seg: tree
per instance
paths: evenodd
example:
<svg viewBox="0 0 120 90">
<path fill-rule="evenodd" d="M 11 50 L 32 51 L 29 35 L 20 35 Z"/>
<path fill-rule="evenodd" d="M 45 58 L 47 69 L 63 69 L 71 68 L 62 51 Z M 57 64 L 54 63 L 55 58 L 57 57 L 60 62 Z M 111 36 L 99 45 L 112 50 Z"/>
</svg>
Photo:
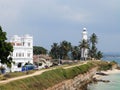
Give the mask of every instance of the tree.
<svg viewBox="0 0 120 90">
<path fill-rule="evenodd" d="M 33 46 L 33 54 L 36 55 L 43 54 L 47 54 L 47 49 L 44 48 L 39 46 Z"/>
<path fill-rule="evenodd" d="M 83 57 L 85 60 L 85 49 L 89 49 L 89 46 L 88 41 L 87 41 L 83 39 L 80 43 L 79 48 L 80 46 L 81 51 L 83 48 Z"/>
<path fill-rule="evenodd" d="M 94 33 L 93 33 L 90 38 L 91 47 L 89 51 L 91 52 L 89 54 L 91 58 L 96 58 L 97 49 L 96 46 L 97 42 L 98 44 L 98 39 L 96 34 Z"/>
<path fill-rule="evenodd" d="M 79 57 L 80 53 L 80 51 L 78 46 L 73 46 L 71 52 L 72 52 L 72 56 L 73 60 L 77 60 L 80 59 L 80 55 Z"/>
<path fill-rule="evenodd" d="M 53 45 L 51 45 L 50 56 L 55 59 L 58 59 L 60 56 L 60 51 L 58 43 L 53 43 Z"/>
<path fill-rule="evenodd" d="M 89 55 L 91 58 L 95 58 L 96 57 L 97 49 L 95 45 L 91 46 L 91 47 L 89 51 Z"/>
<path fill-rule="evenodd" d="M 12 47 L 11 43 L 6 42 L 7 38 L 6 36 L 6 32 L 3 32 L 1 25 L 0 27 L 0 60 L 1 64 L 5 64 L 9 67 L 11 67 L 12 59 L 10 56 L 13 51 L 13 45 Z"/>
<path fill-rule="evenodd" d="M 64 42 L 63 40 L 60 44 L 60 56 L 62 56 L 62 59 L 69 59 L 68 54 L 71 50 L 72 46 L 70 42 L 64 40 Z"/>
<path fill-rule="evenodd" d="M 94 45 L 98 43 L 98 39 L 96 34 L 94 33 L 93 33 L 90 38 L 90 43 L 91 41 L 92 45 Z"/>
<path fill-rule="evenodd" d="M 68 59 L 69 58 L 68 54 L 71 50 L 71 46 L 72 47 L 70 42 L 64 40 L 64 42 L 63 40 L 60 44 L 56 43 L 53 43 L 52 47 L 51 45 L 50 56 L 51 56 L 55 59 Z"/>
<path fill-rule="evenodd" d="M 103 53 L 102 52 L 97 50 L 96 44 L 98 43 L 98 39 L 96 34 L 94 33 L 93 33 L 90 38 L 91 48 L 90 46 L 89 55 L 90 57 L 96 59 L 101 59 L 103 57 Z"/>
<path fill-rule="evenodd" d="M 96 55 L 96 59 L 100 60 L 103 56 L 103 53 L 100 51 L 98 51 Z"/>
</svg>

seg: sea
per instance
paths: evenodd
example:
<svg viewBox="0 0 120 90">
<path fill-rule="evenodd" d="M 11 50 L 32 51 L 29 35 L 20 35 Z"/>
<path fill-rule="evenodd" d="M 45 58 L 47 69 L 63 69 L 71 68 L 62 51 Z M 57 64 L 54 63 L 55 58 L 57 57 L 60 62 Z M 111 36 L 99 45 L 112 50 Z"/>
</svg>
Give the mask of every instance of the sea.
<svg viewBox="0 0 120 90">
<path fill-rule="evenodd" d="M 102 79 L 105 80 L 110 80 L 110 82 L 108 83 L 100 82 L 93 84 L 88 85 L 88 90 L 120 90 L 120 73 L 116 73 L 118 74 L 111 74 L 107 76 L 103 76 Z M 120 66 L 120 55 L 105 55 L 102 59 L 102 60 L 109 61 L 116 61 Z"/>
</svg>

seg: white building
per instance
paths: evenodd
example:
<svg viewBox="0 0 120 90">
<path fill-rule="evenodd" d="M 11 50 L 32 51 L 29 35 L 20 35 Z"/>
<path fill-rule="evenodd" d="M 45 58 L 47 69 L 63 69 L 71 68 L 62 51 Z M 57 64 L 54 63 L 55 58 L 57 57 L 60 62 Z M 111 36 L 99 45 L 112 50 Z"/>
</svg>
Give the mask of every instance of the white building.
<svg viewBox="0 0 120 90">
<path fill-rule="evenodd" d="M 81 50 L 81 57 L 82 59 L 86 59 L 88 56 L 88 49 L 86 48 L 84 49 L 83 47 Z M 85 28 L 83 28 L 82 36 L 82 40 L 85 40 L 87 43 L 88 38 L 87 33 L 87 29 Z"/>
<path fill-rule="evenodd" d="M 21 71 L 22 67 L 23 66 L 27 63 L 32 63 L 33 65 L 33 37 L 29 35 L 25 35 L 21 37 L 17 35 L 13 35 L 15 36 L 11 37 L 10 41 L 13 46 L 13 53 L 12 54 L 13 62 L 15 62 L 15 64 L 12 64 L 11 72 L 12 70 L 12 72 L 17 71 Z"/>
</svg>

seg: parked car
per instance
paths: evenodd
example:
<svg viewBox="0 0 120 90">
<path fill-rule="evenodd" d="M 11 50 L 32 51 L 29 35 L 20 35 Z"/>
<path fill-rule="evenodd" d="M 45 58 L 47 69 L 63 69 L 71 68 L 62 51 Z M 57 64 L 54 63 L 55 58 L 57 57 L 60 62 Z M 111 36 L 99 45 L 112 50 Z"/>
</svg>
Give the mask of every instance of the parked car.
<svg viewBox="0 0 120 90">
<path fill-rule="evenodd" d="M 22 71 L 25 71 L 34 70 L 35 66 L 34 68 L 34 65 L 26 65 L 22 67 Z"/>
</svg>

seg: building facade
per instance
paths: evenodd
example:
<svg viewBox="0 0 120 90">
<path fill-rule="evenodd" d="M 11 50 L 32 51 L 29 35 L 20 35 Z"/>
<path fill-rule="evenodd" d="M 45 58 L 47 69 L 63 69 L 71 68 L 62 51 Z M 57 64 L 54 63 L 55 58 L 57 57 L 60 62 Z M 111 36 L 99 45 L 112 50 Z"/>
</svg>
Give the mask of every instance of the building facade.
<svg viewBox="0 0 120 90">
<path fill-rule="evenodd" d="M 12 37 L 11 37 L 10 41 L 13 46 L 13 51 L 12 56 L 14 64 L 12 64 L 11 72 L 12 70 L 12 72 L 17 71 L 21 71 L 22 67 L 23 66 L 27 63 L 32 63 L 33 65 L 33 37 L 29 35 L 25 35 L 20 37 L 21 36 L 15 35 Z"/>
<path fill-rule="evenodd" d="M 82 59 L 86 59 L 88 56 L 88 49 L 86 48 L 82 48 L 81 51 L 81 57 Z M 82 37 L 82 41 L 83 39 L 86 43 L 88 40 L 88 35 L 87 37 L 88 32 L 87 34 L 87 29 L 85 28 L 83 28 Z"/>
</svg>

